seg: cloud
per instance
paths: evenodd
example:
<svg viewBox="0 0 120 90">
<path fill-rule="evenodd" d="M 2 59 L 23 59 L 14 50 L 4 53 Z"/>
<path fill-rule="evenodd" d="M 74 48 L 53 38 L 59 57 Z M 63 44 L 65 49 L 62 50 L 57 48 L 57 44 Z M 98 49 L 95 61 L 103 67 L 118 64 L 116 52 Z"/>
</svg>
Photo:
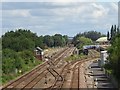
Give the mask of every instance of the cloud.
<svg viewBox="0 0 120 90">
<path fill-rule="evenodd" d="M 93 17 L 97 18 L 104 17 L 108 14 L 109 9 L 107 7 L 103 7 L 102 5 L 94 3 L 92 3 L 92 5 L 95 9 L 93 11 Z"/>
<path fill-rule="evenodd" d="M 111 5 L 116 12 L 118 12 L 118 4 L 114 3 L 111 3 Z"/>
<path fill-rule="evenodd" d="M 25 0 L 27 1 L 21 0 L 2 0 L 2 2 L 60 2 L 64 3 L 69 2 L 92 2 L 97 0 Z"/>
<path fill-rule="evenodd" d="M 27 3 L 23 2 L 19 3 L 11 3 L 13 2 L 3 4 L 3 15 L 2 19 L 3 27 L 3 33 L 7 31 L 5 29 L 10 30 L 21 27 L 24 28 L 32 30 L 32 31 L 37 33 L 40 35 L 50 34 L 59 33 L 66 34 L 70 36 L 74 36 L 74 34 L 81 32 L 83 32 L 89 30 L 97 30 L 106 33 L 106 32 L 112 24 L 117 24 L 117 12 L 113 12 L 115 11 L 114 5 L 118 5 L 117 4 L 105 3 L 85 2 L 66 2 L 62 1 L 64 2 L 38 2 L 31 2 Z"/>
<path fill-rule="evenodd" d="M 4 18 L 10 17 L 8 18 L 12 17 L 16 18 L 23 17 L 23 18 L 26 17 L 30 17 L 31 16 L 29 12 L 29 10 L 3 10 L 2 13 Z"/>
<path fill-rule="evenodd" d="M 0 0 L 3 2 L 60 2 L 64 3 L 69 2 L 118 2 L 120 0 Z"/>
<path fill-rule="evenodd" d="M 12 16 L 13 16 L 17 17 L 15 16 L 25 17 L 29 17 L 30 15 L 30 14 L 28 10 L 21 10 L 23 11 L 19 10 L 14 10 L 11 12 Z"/>
</svg>

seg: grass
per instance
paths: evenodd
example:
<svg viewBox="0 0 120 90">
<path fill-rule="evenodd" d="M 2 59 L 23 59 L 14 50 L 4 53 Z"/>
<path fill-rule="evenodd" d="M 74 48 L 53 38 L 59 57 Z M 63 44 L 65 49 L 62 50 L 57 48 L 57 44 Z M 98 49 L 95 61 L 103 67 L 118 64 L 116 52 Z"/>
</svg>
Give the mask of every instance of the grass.
<svg viewBox="0 0 120 90">
<path fill-rule="evenodd" d="M 23 72 L 19 73 L 21 72 L 15 73 L 4 74 L 3 72 L 2 77 L 2 81 L 1 79 L 2 85 L 3 85 L 12 80 L 13 80 L 27 72 L 29 72 L 31 70 L 36 66 L 42 63 L 42 61 L 36 60 L 35 61 L 33 64 L 32 62 L 27 65 L 26 65 L 20 70 Z"/>
<path fill-rule="evenodd" d="M 87 56 L 82 54 L 78 55 L 74 54 L 76 55 L 72 55 L 70 56 L 65 58 L 66 61 L 71 61 L 83 59 L 88 57 Z"/>
<path fill-rule="evenodd" d="M 110 70 L 106 69 L 107 73 L 112 74 L 113 74 L 113 70 Z"/>
</svg>

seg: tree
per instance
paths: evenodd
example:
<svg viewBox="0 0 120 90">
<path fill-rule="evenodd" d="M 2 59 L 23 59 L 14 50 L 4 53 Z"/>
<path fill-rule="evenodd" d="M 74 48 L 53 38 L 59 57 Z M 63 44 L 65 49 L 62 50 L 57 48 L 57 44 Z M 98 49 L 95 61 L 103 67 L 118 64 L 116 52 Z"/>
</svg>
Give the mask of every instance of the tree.
<svg viewBox="0 0 120 90">
<path fill-rule="evenodd" d="M 48 35 L 47 35 L 43 37 L 45 38 L 44 39 L 43 42 L 49 47 L 53 47 L 54 43 L 54 41 L 52 37 Z"/>
<path fill-rule="evenodd" d="M 65 39 L 65 43 L 67 46 L 69 39 L 68 41 L 68 37 L 69 36 L 65 35 L 62 37 Z"/>
<path fill-rule="evenodd" d="M 84 36 L 87 38 L 89 38 L 94 41 L 95 41 L 102 36 L 103 36 L 100 32 L 94 31 L 87 31 L 89 32 L 84 32 L 83 35 Z"/>
<path fill-rule="evenodd" d="M 111 31 L 111 40 L 113 38 L 114 34 L 114 28 L 112 24 Z"/>
<path fill-rule="evenodd" d="M 13 72 L 14 72 L 15 68 L 15 63 L 14 65 L 15 59 L 8 58 L 4 58 L 2 61 L 2 70 L 4 74 L 9 74 Z"/>
<path fill-rule="evenodd" d="M 101 32 L 91 31 L 87 31 L 89 32 L 80 33 L 73 37 L 72 44 L 73 42 L 74 46 L 78 45 L 79 47 L 78 43 L 80 43 L 76 40 L 80 37 L 83 37 L 91 39 L 92 41 L 96 41 L 98 38 L 105 36 L 106 35 L 99 33 Z"/>
<path fill-rule="evenodd" d="M 78 37 L 77 39 L 77 43 L 76 47 L 79 49 L 82 49 L 84 45 L 88 45 L 92 44 L 92 40 L 88 38 L 82 37 Z"/>
<path fill-rule="evenodd" d="M 10 49 L 3 49 L 2 56 L 2 69 L 3 73 L 8 74 L 12 72 L 13 70 L 14 72 L 15 67 L 15 63 L 14 65 L 15 59 L 19 56 L 17 56 L 16 52 Z"/>
<path fill-rule="evenodd" d="M 119 44 L 120 40 L 120 36 L 119 29 L 119 25 L 117 29 L 116 30 L 116 25 L 114 25 L 114 28 L 112 24 L 111 30 L 110 34 L 111 32 L 111 36 L 110 39 L 111 37 L 110 42 L 111 40 L 111 45 L 108 49 L 109 57 L 108 58 L 109 62 L 104 66 L 107 66 L 106 69 L 110 70 L 108 69 L 112 70 L 112 74 L 117 78 L 118 82 L 120 82 L 120 76 L 119 78 L 120 72 L 120 66 L 119 68 L 120 62 L 120 42 Z"/>
<path fill-rule="evenodd" d="M 34 49 L 35 45 L 35 42 L 36 38 L 39 38 L 36 36 L 37 35 L 31 32 L 29 31 L 31 30 L 27 30 L 17 29 L 19 30 L 14 31 L 16 32 L 12 31 L 5 33 L 6 34 L 2 36 L 2 43 L 3 49 L 7 48 L 12 49 L 18 52 L 19 51 L 21 51 L 25 49 Z"/>
<path fill-rule="evenodd" d="M 115 24 L 114 27 L 114 31 L 113 35 L 114 37 L 117 33 L 116 29 L 117 30 L 116 25 Z"/>
<path fill-rule="evenodd" d="M 89 38 L 93 41 L 95 41 L 99 38 L 105 36 L 106 36 L 106 35 L 99 33 L 101 32 L 93 31 L 87 31 L 89 32 L 80 33 L 75 36 L 72 41 L 72 43 L 76 46 L 77 41 L 76 41 L 78 37 L 84 36 L 83 37 Z"/>
<path fill-rule="evenodd" d="M 42 48 L 43 50 L 45 47 L 44 41 L 43 43 L 44 37 L 43 36 L 39 36 L 35 41 L 35 47 L 39 47 L 38 46 Z"/>
<path fill-rule="evenodd" d="M 119 25 L 118 28 L 115 24 L 114 26 L 112 25 L 110 32 L 111 36 L 110 34 L 110 40 L 111 44 L 112 42 L 115 38 L 115 36 L 119 34 Z"/>
<path fill-rule="evenodd" d="M 54 46 L 64 46 L 65 44 L 65 40 L 61 34 L 56 34 L 53 36 L 54 40 Z"/>
<path fill-rule="evenodd" d="M 108 51 L 109 53 L 110 54 L 108 59 L 110 62 L 109 61 L 112 71 L 113 69 L 113 74 L 115 75 L 117 79 L 119 79 L 120 82 L 120 76 L 119 78 L 120 70 L 120 66 L 119 68 L 120 60 L 120 42 L 119 44 L 120 40 L 120 34 L 118 35 L 117 35 L 113 41 L 115 43 L 112 43 L 112 45 L 109 49 Z"/>
<path fill-rule="evenodd" d="M 110 40 L 110 35 L 108 30 L 107 35 L 107 40 Z"/>
<path fill-rule="evenodd" d="M 117 30 L 117 34 L 120 34 L 120 30 L 118 25 Z"/>
</svg>

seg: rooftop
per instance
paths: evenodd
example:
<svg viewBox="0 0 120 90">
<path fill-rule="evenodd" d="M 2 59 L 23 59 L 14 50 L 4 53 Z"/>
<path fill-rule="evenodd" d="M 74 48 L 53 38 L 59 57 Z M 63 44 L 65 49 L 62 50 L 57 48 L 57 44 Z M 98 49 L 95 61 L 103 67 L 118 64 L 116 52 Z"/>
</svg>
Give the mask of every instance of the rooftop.
<svg viewBox="0 0 120 90">
<path fill-rule="evenodd" d="M 102 37 L 98 39 L 97 38 L 96 42 L 108 42 L 107 37 Z"/>
</svg>

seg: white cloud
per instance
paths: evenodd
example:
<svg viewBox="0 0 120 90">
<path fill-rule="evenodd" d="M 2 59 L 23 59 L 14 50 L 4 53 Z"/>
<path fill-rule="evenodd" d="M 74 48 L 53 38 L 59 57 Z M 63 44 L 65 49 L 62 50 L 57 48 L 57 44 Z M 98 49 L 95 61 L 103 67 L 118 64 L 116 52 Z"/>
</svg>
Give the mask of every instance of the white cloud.
<svg viewBox="0 0 120 90">
<path fill-rule="evenodd" d="M 80 19 L 81 20 L 82 19 L 86 19 L 85 20 L 89 18 L 94 19 L 99 19 L 103 18 L 107 16 L 109 11 L 109 8 L 101 5 L 102 4 L 90 3 L 77 3 L 75 7 L 72 7 L 58 8 L 50 10 L 54 13 L 53 14 L 59 17 L 68 18 L 70 17 L 72 21 L 72 18 L 77 21 Z M 92 20 L 92 22 L 95 21 L 96 23 L 96 20 Z M 83 20 L 81 21 L 85 22 Z"/>
<path fill-rule="evenodd" d="M 120 0 L 0 0 L 3 2 L 65 2 L 63 3 L 70 2 L 118 2 Z"/>
<path fill-rule="evenodd" d="M 109 9 L 107 7 L 103 7 L 102 5 L 94 3 L 90 4 L 92 5 L 94 9 L 93 12 L 93 16 L 94 18 L 98 18 L 105 17 L 108 13 Z"/>
<path fill-rule="evenodd" d="M 97 0 L 2 0 L 2 2 L 60 2 L 64 3 L 71 2 L 92 2 Z"/>
<path fill-rule="evenodd" d="M 111 3 L 111 5 L 116 12 L 118 12 L 118 4 L 114 3 Z"/>
<path fill-rule="evenodd" d="M 29 12 L 29 10 L 3 10 L 3 12 L 2 12 L 5 18 L 6 17 L 30 17 L 31 16 Z"/>
<path fill-rule="evenodd" d="M 87 8 L 85 2 L 84 4 L 80 3 L 78 4 L 76 5 L 78 6 L 72 7 L 58 8 L 50 10 L 55 14 L 55 15 L 65 17 L 75 17 L 81 15 L 82 17 L 83 12 L 85 12 Z"/>
<path fill-rule="evenodd" d="M 115 9 L 114 4 L 113 5 L 109 3 L 88 3 L 84 2 L 76 3 L 66 2 L 62 1 L 64 2 L 42 3 L 38 4 L 34 3 L 27 3 L 27 6 L 25 2 L 24 4 L 20 3 L 23 5 L 23 8 L 18 8 L 22 5 L 17 6 L 17 5 L 11 10 L 12 9 L 6 10 L 7 9 L 3 10 L 4 17 L 3 15 L 4 28 L 9 28 L 7 29 L 14 28 L 12 29 L 16 28 L 21 27 L 29 29 L 38 33 L 41 35 L 44 34 L 51 34 L 55 32 L 62 32 L 63 35 L 65 31 L 67 33 L 70 35 L 74 35 L 72 34 L 77 33 L 86 30 L 107 30 L 110 28 L 106 28 L 113 24 L 116 24 L 117 19 L 118 18 L 113 16 L 118 14 L 116 13 L 118 12 L 112 13 Z M 112 15 L 110 14 L 108 15 L 109 10 L 112 14 Z M 33 8 L 32 7 L 32 6 L 37 6 Z M 17 7 L 17 10 L 14 8 Z M 27 8 L 25 7 L 26 5 L 27 7 Z M 9 7 L 10 3 L 8 6 Z M 70 31 L 67 31 L 68 30 Z"/>
<path fill-rule="evenodd" d="M 28 10 L 23 10 L 21 11 L 17 10 L 13 10 L 12 13 L 13 16 L 19 16 L 26 17 L 30 16 L 30 14 Z"/>
</svg>

